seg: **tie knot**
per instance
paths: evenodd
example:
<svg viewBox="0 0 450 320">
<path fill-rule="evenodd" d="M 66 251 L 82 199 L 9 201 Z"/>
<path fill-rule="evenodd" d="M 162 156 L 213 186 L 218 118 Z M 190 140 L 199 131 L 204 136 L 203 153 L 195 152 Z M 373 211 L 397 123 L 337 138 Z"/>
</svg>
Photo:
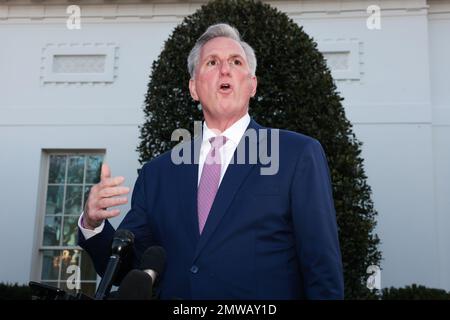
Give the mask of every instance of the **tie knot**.
<svg viewBox="0 0 450 320">
<path fill-rule="evenodd" d="M 209 139 L 210 142 L 213 148 L 217 148 L 217 149 L 221 147 L 227 142 L 227 138 L 224 136 L 217 136 Z"/>
</svg>

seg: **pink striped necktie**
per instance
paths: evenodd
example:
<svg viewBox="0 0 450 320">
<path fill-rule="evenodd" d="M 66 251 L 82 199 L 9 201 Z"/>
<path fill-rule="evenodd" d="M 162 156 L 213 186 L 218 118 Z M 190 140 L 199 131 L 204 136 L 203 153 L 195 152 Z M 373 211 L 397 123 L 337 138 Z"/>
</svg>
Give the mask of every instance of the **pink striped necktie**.
<svg viewBox="0 0 450 320">
<path fill-rule="evenodd" d="M 219 149 L 226 143 L 227 139 L 224 135 L 210 138 L 211 148 L 206 158 L 202 171 L 200 182 L 198 187 L 197 202 L 198 208 L 199 230 L 201 235 L 207 219 L 219 186 L 221 170 L 221 159 Z"/>
</svg>

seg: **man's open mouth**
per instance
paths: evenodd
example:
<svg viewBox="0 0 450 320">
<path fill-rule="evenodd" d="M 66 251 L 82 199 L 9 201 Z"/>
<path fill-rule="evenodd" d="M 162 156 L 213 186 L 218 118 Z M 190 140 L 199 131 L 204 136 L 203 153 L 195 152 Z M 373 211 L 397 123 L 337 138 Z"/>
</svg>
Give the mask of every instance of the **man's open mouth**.
<svg viewBox="0 0 450 320">
<path fill-rule="evenodd" d="M 224 92 L 230 92 L 232 88 L 231 84 L 227 83 L 221 83 L 219 87 L 219 91 Z"/>
</svg>

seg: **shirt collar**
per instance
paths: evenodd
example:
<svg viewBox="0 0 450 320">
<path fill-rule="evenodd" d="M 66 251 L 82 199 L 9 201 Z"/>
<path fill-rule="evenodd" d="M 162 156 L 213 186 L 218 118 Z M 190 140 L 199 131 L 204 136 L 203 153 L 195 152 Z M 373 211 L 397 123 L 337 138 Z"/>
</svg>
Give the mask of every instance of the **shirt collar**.
<svg viewBox="0 0 450 320">
<path fill-rule="evenodd" d="M 250 122 L 250 117 L 248 113 L 246 114 L 223 132 L 222 131 L 221 135 L 226 137 L 227 139 L 231 141 L 237 146 L 245 132 Z M 203 126 L 203 137 L 202 142 L 208 141 L 211 137 L 215 137 L 217 135 L 206 125 L 206 121 L 204 121 Z"/>
</svg>

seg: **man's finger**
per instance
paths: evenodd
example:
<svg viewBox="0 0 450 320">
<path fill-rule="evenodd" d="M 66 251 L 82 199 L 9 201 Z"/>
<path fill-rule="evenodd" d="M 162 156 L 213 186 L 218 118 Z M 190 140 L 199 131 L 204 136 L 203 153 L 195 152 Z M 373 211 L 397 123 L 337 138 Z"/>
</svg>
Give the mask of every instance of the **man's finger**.
<svg viewBox="0 0 450 320">
<path fill-rule="evenodd" d="M 111 177 L 111 172 L 109 166 L 105 163 L 103 163 L 101 167 L 101 174 L 100 179 L 103 180 L 104 180 Z"/>
<path fill-rule="evenodd" d="M 107 178 L 101 181 L 101 183 L 100 183 L 102 188 L 109 187 L 115 187 L 123 183 L 125 179 L 123 176 L 116 176 L 118 177 L 111 178 Z"/>
<path fill-rule="evenodd" d="M 122 198 L 104 198 L 98 201 L 98 204 L 100 208 L 109 208 L 115 206 L 126 204 L 128 201 L 129 200 L 125 197 L 120 197 Z"/>
<path fill-rule="evenodd" d="M 122 195 L 127 194 L 129 193 L 130 189 L 129 187 L 123 187 L 119 186 L 121 187 L 107 187 L 100 190 L 99 195 L 100 198 L 104 198 Z"/>
<path fill-rule="evenodd" d="M 120 210 L 118 209 L 114 209 L 109 211 L 105 210 L 101 210 L 97 212 L 97 214 L 102 220 L 118 216 L 120 214 Z"/>
</svg>

